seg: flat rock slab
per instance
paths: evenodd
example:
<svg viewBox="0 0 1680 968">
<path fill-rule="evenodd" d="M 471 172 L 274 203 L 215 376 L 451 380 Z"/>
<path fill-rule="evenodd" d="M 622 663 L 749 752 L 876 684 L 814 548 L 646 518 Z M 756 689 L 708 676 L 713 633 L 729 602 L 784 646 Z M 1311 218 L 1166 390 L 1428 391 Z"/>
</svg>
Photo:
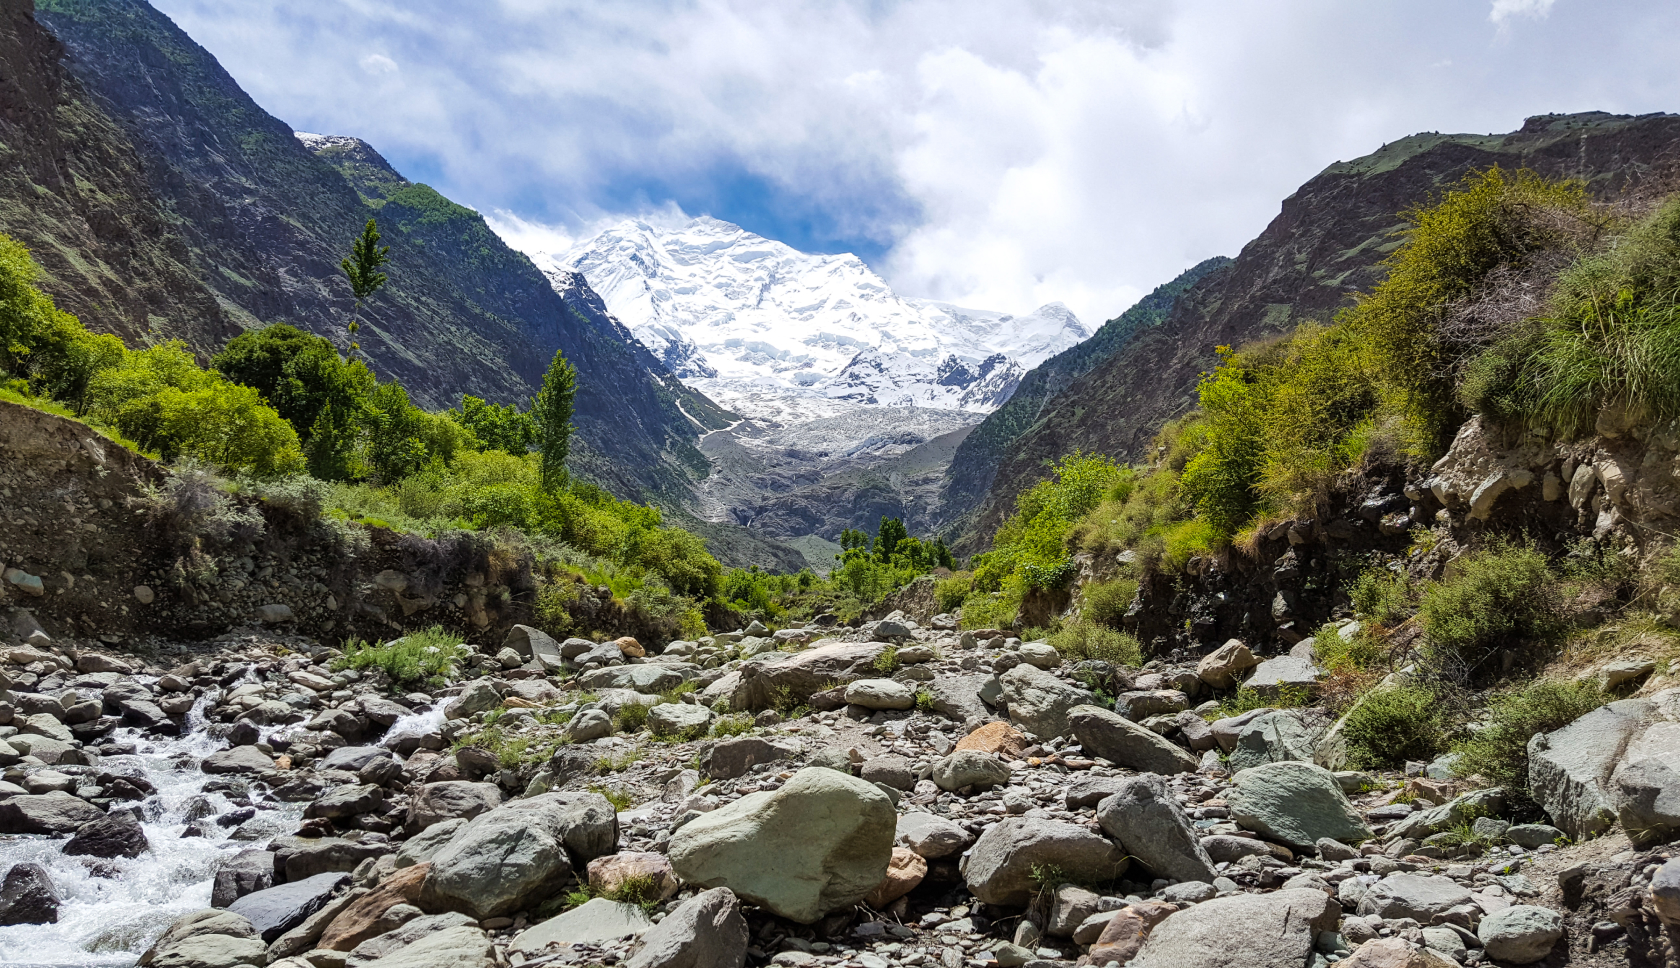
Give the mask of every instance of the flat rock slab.
<svg viewBox="0 0 1680 968">
<path fill-rule="evenodd" d="M 83 800 L 66 793 L 48 793 L 37 795 L 15 795 L 0 802 L 0 834 L 44 834 L 59 835 L 72 834 L 84 825 L 105 816 L 104 812 Z"/>
<path fill-rule="evenodd" d="M 350 877 L 347 873 L 336 872 L 322 874 L 248 894 L 229 905 L 228 912 L 245 917 L 265 943 L 271 943 L 325 906 L 336 892 L 350 883 Z"/>
<path fill-rule="evenodd" d="M 1301 850 L 1312 850 L 1320 838 L 1329 838 L 1351 845 L 1370 838 L 1372 834 L 1346 796 L 1331 772 L 1312 764 L 1292 761 L 1266 764 L 1241 771 L 1233 779 L 1234 788 L 1227 796 L 1232 819 L 1245 828 Z"/>
<path fill-rule="evenodd" d="M 653 923 L 638 905 L 596 897 L 580 906 L 542 922 L 522 932 L 513 939 L 508 951 L 530 958 L 553 946 L 609 941 L 639 935 L 652 927 Z"/>
<path fill-rule="evenodd" d="M 1153 928 L 1130 968 L 1299 968 L 1308 963 L 1318 932 L 1335 930 L 1341 915 L 1340 906 L 1325 892 L 1308 889 L 1288 889 L 1266 894 L 1242 894 L 1213 899 L 1172 914 Z"/>
</svg>

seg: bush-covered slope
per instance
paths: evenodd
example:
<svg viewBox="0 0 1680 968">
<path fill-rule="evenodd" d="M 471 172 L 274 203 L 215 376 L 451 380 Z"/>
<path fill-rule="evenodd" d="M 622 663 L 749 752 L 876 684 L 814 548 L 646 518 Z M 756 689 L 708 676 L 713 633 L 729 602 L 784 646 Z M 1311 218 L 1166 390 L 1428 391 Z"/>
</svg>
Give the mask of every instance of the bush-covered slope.
<svg viewBox="0 0 1680 968">
<path fill-rule="evenodd" d="M 1012 509 L 1016 494 L 1046 475 L 1049 463 L 1080 448 L 1137 460 L 1163 422 L 1195 405 L 1198 378 L 1217 364 L 1216 347 L 1240 345 L 1287 331 L 1305 320 L 1326 321 L 1358 291 L 1369 291 L 1379 279 L 1379 262 L 1399 245 L 1400 212 L 1434 197 L 1469 172 L 1494 166 L 1531 169 L 1545 176 L 1582 178 L 1593 195 L 1652 193 L 1673 182 L 1675 149 L 1680 146 L 1680 115 L 1652 115 L 1636 117 L 1592 113 L 1533 117 L 1518 131 L 1505 136 L 1420 134 L 1396 141 L 1365 158 L 1333 164 L 1284 201 L 1280 215 L 1225 268 L 1204 278 L 1177 300 L 1167 321 L 1142 332 L 1119 352 L 1067 386 L 1045 405 L 1033 433 L 1022 436 L 999 458 L 994 482 L 968 523 L 960 549 L 973 551 Z"/>
<path fill-rule="evenodd" d="M 364 309 L 358 341 L 378 374 L 399 379 L 421 404 L 434 408 L 452 404 L 464 390 L 494 401 L 521 400 L 534 390 L 556 348 L 579 369 L 579 469 L 623 491 L 681 499 L 704 461 L 693 447 L 694 425 L 683 409 L 702 421 L 715 418 L 715 406 L 684 388 L 610 317 L 594 311 L 585 292 L 564 299 L 524 256 L 508 248 L 475 213 L 399 176 L 371 151 L 354 158 L 320 158 L 243 92 L 212 56 L 142 0 L 46 0 L 36 15 L 68 48 L 67 68 L 119 124 L 137 150 L 148 184 L 191 263 L 229 316 L 245 326 L 282 320 L 342 341 L 353 300 L 337 263 L 368 216 L 377 216 L 391 248 L 390 284 Z"/>
</svg>

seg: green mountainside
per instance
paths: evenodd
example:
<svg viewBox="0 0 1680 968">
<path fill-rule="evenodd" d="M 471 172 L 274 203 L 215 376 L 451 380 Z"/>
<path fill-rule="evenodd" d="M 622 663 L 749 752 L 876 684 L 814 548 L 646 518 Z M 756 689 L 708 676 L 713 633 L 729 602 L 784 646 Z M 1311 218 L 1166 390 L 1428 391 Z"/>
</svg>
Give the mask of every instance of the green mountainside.
<svg viewBox="0 0 1680 968">
<path fill-rule="evenodd" d="M 504 245 L 478 214 L 404 178 L 359 141 L 318 156 L 245 94 L 209 53 L 143 0 L 43 0 L 35 15 L 64 46 L 63 66 L 72 78 L 58 97 L 95 120 L 91 127 L 60 116 L 56 127 L 96 138 L 115 157 L 126 147 L 135 163 L 82 191 L 125 200 L 105 217 L 145 232 L 174 262 L 162 260 L 154 318 L 158 336 L 185 338 L 202 353 L 239 328 L 283 320 L 343 343 L 353 299 L 337 264 L 368 217 L 377 217 L 391 251 L 390 282 L 364 309 L 358 340 L 376 373 L 400 380 L 426 408 L 449 406 L 465 391 L 495 401 L 521 401 L 533 392 L 555 350 L 563 350 L 580 372 L 574 467 L 624 494 L 679 503 L 689 500 L 692 481 L 706 473 L 706 462 L 694 446 L 697 426 L 721 426 L 725 414 L 701 395 L 686 389 L 614 320 L 582 282 L 562 296 L 526 257 Z M 133 335 L 142 311 L 104 312 L 81 292 L 86 275 L 64 274 L 45 251 L 52 293 L 97 328 Z M 39 250 L 69 230 L 26 232 L 28 219 L 13 213 L 0 224 Z M 27 5 L 10 0 L 12 31 L 25 30 Z M 50 54 L 36 56 L 37 69 L 59 62 Z M 167 298 L 177 289 L 199 303 Z"/>
<path fill-rule="evenodd" d="M 1164 422 L 1193 408 L 1199 377 L 1214 367 L 1216 346 L 1238 346 L 1288 331 L 1307 320 L 1326 321 L 1381 279 L 1380 262 L 1399 245 L 1400 212 L 1431 200 L 1468 173 L 1497 165 L 1508 169 L 1529 168 L 1545 176 L 1581 178 L 1596 196 L 1656 194 L 1675 183 L 1680 116 L 1662 114 L 1633 117 L 1594 113 L 1534 117 L 1508 136 L 1419 134 L 1393 142 L 1364 158 L 1332 164 L 1283 201 L 1280 214 L 1224 268 L 1210 273 L 1183 292 L 1164 321 L 1145 330 L 1043 404 L 1031 432 L 1015 436 L 998 457 L 993 481 L 977 506 L 963 507 L 964 494 L 955 493 L 946 520 L 958 519 L 957 550 L 977 551 L 1013 508 L 1015 497 L 1034 482 L 1048 478 L 1050 462 L 1081 448 L 1136 462 Z"/>
</svg>

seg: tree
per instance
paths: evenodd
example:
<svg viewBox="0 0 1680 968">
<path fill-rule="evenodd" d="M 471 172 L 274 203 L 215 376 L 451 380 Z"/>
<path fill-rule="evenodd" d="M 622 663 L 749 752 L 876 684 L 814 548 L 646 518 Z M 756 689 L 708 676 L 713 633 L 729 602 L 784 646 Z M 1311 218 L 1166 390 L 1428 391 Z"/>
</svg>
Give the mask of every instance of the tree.
<svg viewBox="0 0 1680 968">
<path fill-rule="evenodd" d="M 471 395 L 463 394 L 459 408 L 448 411 L 449 418 L 472 433 L 485 448 L 500 450 L 516 456 L 525 454 L 537 440 L 537 428 L 531 414 L 522 412 L 514 404 L 500 405 L 490 403 Z"/>
<path fill-rule="evenodd" d="M 350 348 L 353 353 L 360 345 L 353 340 L 360 326 L 354 315 L 359 312 L 364 302 L 386 283 L 387 275 L 379 268 L 388 261 L 389 246 L 379 246 L 381 238 L 375 219 L 369 218 L 362 233 L 352 244 L 351 255 L 341 261 L 341 267 L 350 284 L 356 300 L 355 310 L 347 328 L 352 340 Z"/>
<path fill-rule="evenodd" d="M 349 480 L 359 475 L 354 451 L 372 413 L 369 398 L 377 384 L 372 372 L 361 361 L 343 361 L 328 340 L 283 323 L 239 334 L 211 362 L 226 378 L 257 389 L 300 435 L 311 474 L 323 480 Z"/>
<path fill-rule="evenodd" d="M 536 425 L 538 446 L 541 454 L 541 486 L 544 491 L 553 492 L 563 484 L 566 476 L 565 465 L 569 452 L 576 387 L 576 370 L 566 359 L 562 351 L 557 351 L 545 375 L 541 389 L 532 402 L 530 414 Z"/>
<path fill-rule="evenodd" d="M 890 561 L 900 541 L 909 537 L 908 530 L 900 519 L 883 516 L 875 543 L 875 553 L 878 560 L 884 563 Z"/>
</svg>

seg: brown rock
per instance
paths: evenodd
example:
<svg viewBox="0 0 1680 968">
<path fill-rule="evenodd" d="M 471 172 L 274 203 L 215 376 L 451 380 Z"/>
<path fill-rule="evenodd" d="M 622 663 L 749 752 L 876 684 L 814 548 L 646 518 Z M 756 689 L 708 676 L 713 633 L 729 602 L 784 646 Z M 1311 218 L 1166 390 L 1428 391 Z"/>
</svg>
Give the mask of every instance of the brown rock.
<svg viewBox="0 0 1680 968">
<path fill-rule="evenodd" d="M 595 858 L 587 864 L 587 881 L 598 893 L 609 896 L 621 889 L 628 880 L 640 877 L 651 877 L 653 881 L 653 894 L 642 898 L 643 901 L 664 900 L 674 895 L 681 885 L 665 854 L 650 852 L 622 852 Z"/>
<path fill-rule="evenodd" d="M 625 636 L 614 640 L 614 643 L 625 656 L 638 658 L 645 657 L 646 653 L 644 649 L 634 637 Z"/>
<path fill-rule="evenodd" d="M 423 863 L 399 869 L 376 888 L 352 903 L 336 917 L 321 935 L 318 947 L 349 952 L 362 942 L 394 928 L 382 921 L 386 912 L 397 904 L 415 904 L 431 864 Z"/>
<path fill-rule="evenodd" d="M 1403 793 L 1410 794 L 1414 800 L 1425 801 L 1433 805 L 1443 804 L 1453 799 L 1463 784 L 1453 780 L 1441 780 L 1425 777 L 1412 777 L 1406 784 Z"/>
<path fill-rule="evenodd" d="M 1018 759 L 1025 751 L 1025 739 L 1023 735 L 1006 722 L 993 722 L 983 726 L 959 740 L 953 751 L 974 750 L 989 754 L 1003 754 L 1006 759 Z"/>
<path fill-rule="evenodd" d="M 1177 905 L 1158 901 L 1144 901 L 1118 910 L 1089 952 L 1091 963 L 1101 965 L 1113 960 L 1124 964 L 1133 958 L 1143 946 L 1152 928 L 1177 910 Z"/>
<path fill-rule="evenodd" d="M 1232 639 L 1199 661 L 1196 673 L 1199 678 L 1216 688 L 1228 688 L 1236 684 L 1240 675 L 1260 662 L 1240 639 Z"/>
<path fill-rule="evenodd" d="M 927 872 L 927 861 L 907 847 L 894 847 L 885 878 L 863 901 L 878 911 L 913 890 L 922 882 Z"/>
<path fill-rule="evenodd" d="M 1457 963 L 1429 949 L 1416 947 L 1399 936 L 1369 941 L 1359 947 L 1352 956 L 1341 963 L 1345 968 L 1456 968 Z"/>
</svg>

